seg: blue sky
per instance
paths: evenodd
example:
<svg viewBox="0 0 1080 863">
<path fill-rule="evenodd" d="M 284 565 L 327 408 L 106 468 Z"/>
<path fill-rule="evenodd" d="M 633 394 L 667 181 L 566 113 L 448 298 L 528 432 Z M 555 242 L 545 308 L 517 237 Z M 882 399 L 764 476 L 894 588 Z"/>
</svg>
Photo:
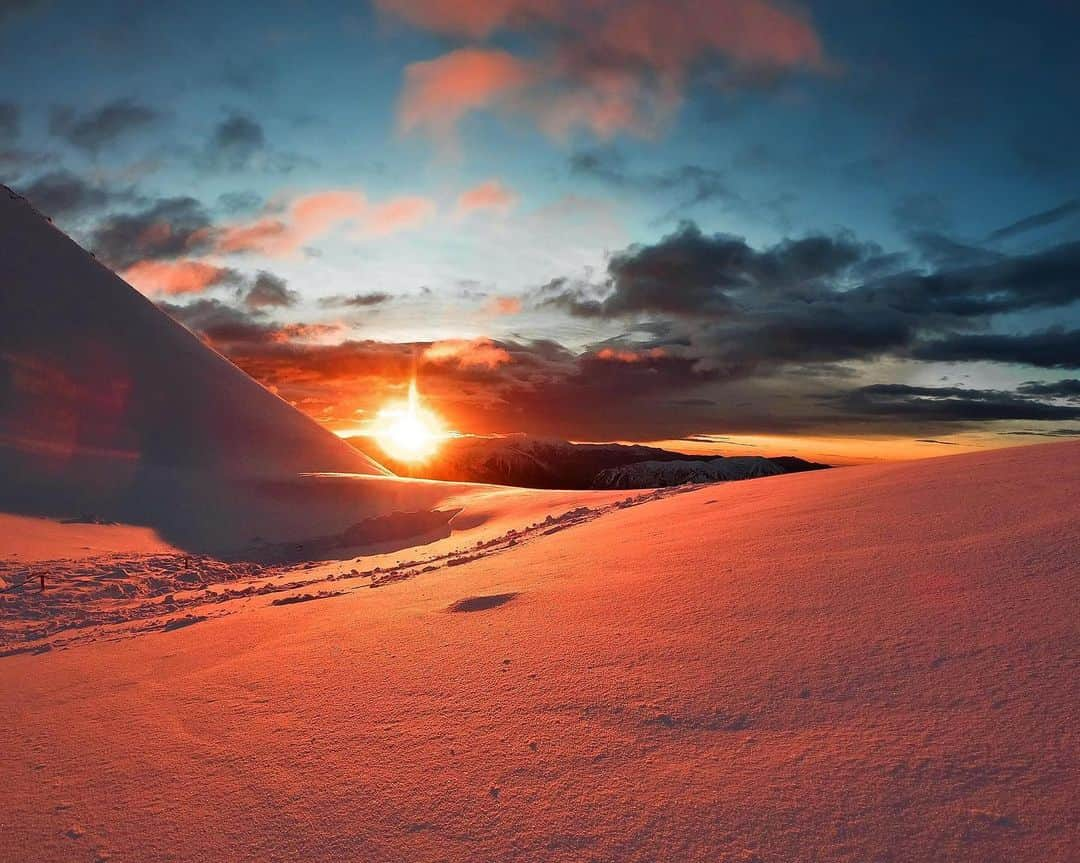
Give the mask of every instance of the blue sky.
<svg viewBox="0 0 1080 863">
<path fill-rule="evenodd" d="M 476 4 L 413 0 L 366 3 L 88 3 L 0 2 L 0 179 L 25 193 L 81 242 L 94 248 L 117 218 L 177 219 L 155 205 L 188 197 L 202 222 L 185 248 L 112 250 L 111 266 L 234 359 L 339 430 L 354 424 L 400 383 L 380 364 L 380 377 L 355 379 L 370 397 L 341 403 L 341 378 L 304 374 L 301 386 L 252 345 L 213 337 L 214 322 L 244 318 L 296 367 L 330 346 L 377 344 L 376 352 L 421 355 L 432 340 L 461 343 L 453 360 L 426 363 L 430 396 L 468 432 L 527 430 L 539 419 L 514 396 L 548 383 L 571 400 L 589 396 L 543 432 L 571 437 L 665 438 L 707 433 L 992 441 L 1024 429 L 1056 434 L 1071 429 L 1069 389 L 1037 399 L 1017 386 L 1074 379 L 1079 291 L 1070 245 L 1080 232 L 1077 10 L 1069 2 L 971 3 L 720 0 L 713 4 L 602 0 L 589 15 L 564 0 L 496 0 Z M 922 278 L 984 268 L 962 291 L 985 300 L 1003 289 L 1000 279 L 1036 278 L 1015 263 L 1054 263 L 1052 298 L 1022 299 L 942 320 L 933 306 L 905 309 L 904 336 L 837 350 L 832 329 L 793 323 L 795 310 L 886 278 Z M 789 241 L 824 236 L 858 248 L 830 269 L 805 272 L 784 257 L 786 284 L 765 286 L 760 271 L 675 268 L 656 289 L 671 297 L 723 293 L 730 312 L 721 318 L 674 301 L 583 307 L 579 301 L 640 289 L 641 269 L 612 267 L 613 260 L 718 252 L 729 234 L 773 264 Z M 625 433 L 588 415 L 596 394 L 590 362 L 613 345 L 636 378 L 604 378 Z M 1038 365 L 1016 361 L 1017 345 L 972 344 L 972 336 L 1031 336 L 1062 331 Z M 809 344 L 759 357 L 727 345 L 778 336 L 777 320 Z M 293 233 L 288 243 L 226 243 L 229 231 L 271 224 Z M 244 299 L 261 272 L 281 282 L 281 301 L 261 305 Z M 300 230 L 299 201 L 334 210 L 314 228 Z M 482 388 L 485 374 L 493 397 L 454 401 L 463 380 Z M 472 346 L 491 343 L 508 359 L 474 363 Z M 748 414 L 735 410 L 749 391 L 763 407 Z M 694 228 L 703 242 L 664 245 Z M 934 386 L 970 389 L 967 395 L 921 392 Z M 566 354 L 539 358 L 549 341 Z M 882 396 L 879 385 L 915 388 Z"/>
</svg>

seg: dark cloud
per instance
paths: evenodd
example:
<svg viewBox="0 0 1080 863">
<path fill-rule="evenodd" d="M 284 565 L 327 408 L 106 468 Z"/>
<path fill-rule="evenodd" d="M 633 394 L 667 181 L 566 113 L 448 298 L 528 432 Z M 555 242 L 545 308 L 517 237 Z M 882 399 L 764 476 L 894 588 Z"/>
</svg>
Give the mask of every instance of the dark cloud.
<svg viewBox="0 0 1080 863">
<path fill-rule="evenodd" d="M 301 323 L 283 324 L 273 321 L 263 308 L 240 308 L 213 298 L 203 298 L 184 305 L 162 302 L 158 307 L 234 360 L 251 352 L 256 356 L 262 351 L 272 352 L 276 348 L 291 348 L 301 351 L 307 350 L 316 351 L 315 346 L 304 344 L 305 340 L 337 332 L 338 328 L 333 325 Z"/>
<path fill-rule="evenodd" d="M 1067 379 L 1053 382 L 1025 382 L 1017 388 L 1018 392 L 1028 395 L 1070 399 L 1080 399 L 1080 379 Z"/>
<path fill-rule="evenodd" d="M 886 257 L 878 248 L 843 234 L 788 240 L 759 251 L 737 236 L 703 234 L 696 226 L 687 223 L 653 245 L 634 246 L 611 257 L 602 284 L 576 283 L 566 278 L 554 279 L 536 293 L 538 306 L 559 309 L 579 317 L 647 319 L 667 323 L 684 334 L 704 360 L 732 376 L 745 376 L 769 366 L 827 363 L 870 359 L 886 353 L 931 360 L 993 359 L 1049 367 L 1075 367 L 1079 350 L 1076 333 L 1056 330 L 1024 336 L 963 332 L 985 329 L 992 316 L 1042 308 L 1063 307 L 1080 300 L 1080 243 L 1069 243 L 1031 255 L 1011 257 L 995 255 L 987 263 L 944 269 L 899 272 L 863 281 L 870 264 Z"/>
<path fill-rule="evenodd" d="M 949 335 L 942 339 L 917 344 L 910 353 L 917 359 L 943 362 L 986 361 L 1027 365 L 1038 367 L 1067 369 L 1080 368 L 1080 330 L 1049 329 L 1045 331 L 1021 335 L 993 334 Z"/>
<path fill-rule="evenodd" d="M 1026 217 L 992 232 L 987 239 L 992 242 L 1000 241 L 1027 232 L 1052 225 L 1080 212 L 1080 200 L 1073 199 L 1051 209 Z"/>
<path fill-rule="evenodd" d="M 897 384 L 877 384 L 859 388 L 848 392 L 824 397 L 850 416 L 885 417 L 895 420 L 917 420 L 967 423 L 1004 420 L 1065 420 L 1080 419 L 1080 406 L 1064 406 L 1040 401 L 1006 391 L 970 389 L 951 387 L 922 387 Z"/>
<path fill-rule="evenodd" d="M 607 293 L 600 299 L 566 282 L 548 284 L 542 304 L 562 308 L 576 316 L 608 318 L 649 314 L 671 315 L 698 318 L 723 318 L 736 316 L 743 297 L 785 294 L 794 298 L 819 279 L 841 277 L 850 267 L 877 252 L 876 247 L 861 244 L 848 237 L 815 236 L 797 240 L 786 240 L 761 252 L 753 249 L 743 238 L 724 234 L 704 235 L 694 223 L 683 222 L 677 230 L 653 245 L 636 245 L 611 257 L 608 266 Z"/>
<path fill-rule="evenodd" d="M 1080 428 L 1056 428 L 1058 429 L 1040 430 L 1026 430 L 1001 432 L 1001 434 L 1009 436 L 1032 436 L 1056 438 L 1057 437 L 1080 437 Z"/>
<path fill-rule="evenodd" d="M 253 283 L 244 296 L 244 304 L 251 309 L 257 309 L 287 307 L 294 306 L 299 300 L 299 293 L 288 288 L 285 280 L 271 273 L 264 271 L 259 271 Z"/>
<path fill-rule="evenodd" d="M 28 184 L 20 187 L 20 192 L 41 212 L 51 217 L 63 217 L 101 208 L 116 200 L 128 197 L 127 193 L 113 193 L 97 185 L 93 185 L 68 171 L 60 170 L 47 173 L 40 176 Z"/>
<path fill-rule="evenodd" d="M 129 99 L 117 99 L 91 111 L 80 113 L 67 106 L 54 108 L 50 114 L 49 127 L 52 134 L 62 138 L 75 147 L 94 154 L 103 147 L 114 143 L 121 138 L 150 126 L 160 119 L 160 112 Z"/>
<path fill-rule="evenodd" d="M 217 125 L 207 146 L 207 162 L 216 167 L 231 170 L 238 170 L 250 165 L 254 158 L 266 149 L 266 137 L 262 126 L 254 119 L 246 115 L 234 113 Z"/>
<path fill-rule="evenodd" d="M 183 305 L 166 302 L 158 304 L 161 309 L 197 334 L 215 343 L 251 342 L 256 343 L 271 341 L 279 330 L 277 326 L 267 322 L 265 314 L 258 310 L 251 311 L 240 309 L 213 298 L 205 298 Z"/>
<path fill-rule="evenodd" d="M 318 301 L 320 306 L 325 308 L 342 307 L 349 307 L 358 308 L 378 306 L 386 303 L 391 300 L 391 295 L 384 292 L 371 292 L 352 295 L 336 295 L 322 298 Z"/>
<path fill-rule="evenodd" d="M 214 227 L 208 215 L 199 202 L 189 197 L 174 197 L 161 199 L 139 211 L 111 216 L 101 221 L 91 233 L 91 246 L 97 256 L 112 269 L 124 269 L 141 260 L 170 259 L 205 252 L 213 243 Z"/>
</svg>

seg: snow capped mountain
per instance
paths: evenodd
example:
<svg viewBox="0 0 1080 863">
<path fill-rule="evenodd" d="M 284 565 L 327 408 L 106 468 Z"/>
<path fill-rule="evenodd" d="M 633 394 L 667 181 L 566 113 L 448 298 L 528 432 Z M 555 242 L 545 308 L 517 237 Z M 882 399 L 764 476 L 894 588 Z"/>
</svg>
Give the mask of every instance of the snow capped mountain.
<svg viewBox="0 0 1080 863">
<path fill-rule="evenodd" d="M 766 458 L 754 456 L 689 461 L 646 461 L 604 470 L 598 473 L 594 481 L 594 488 L 615 489 L 650 488 L 757 478 L 787 473 L 783 467 Z"/>
<path fill-rule="evenodd" d="M 707 459 L 648 446 L 611 443 L 572 443 L 564 440 L 535 438 L 523 434 L 490 438 L 465 437 L 448 440 L 434 461 L 418 466 L 392 462 L 378 453 L 372 453 L 399 474 L 451 481 L 465 481 L 549 489 L 640 488 L 757 477 L 826 467 L 792 457 L 739 457 Z M 363 449 L 370 445 L 366 439 L 354 438 L 352 442 Z"/>
</svg>

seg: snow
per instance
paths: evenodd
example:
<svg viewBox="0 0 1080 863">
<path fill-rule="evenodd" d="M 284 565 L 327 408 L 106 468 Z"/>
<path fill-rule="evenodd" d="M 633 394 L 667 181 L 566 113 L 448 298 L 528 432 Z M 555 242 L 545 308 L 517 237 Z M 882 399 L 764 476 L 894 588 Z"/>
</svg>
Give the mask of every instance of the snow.
<svg viewBox="0 0 1080 863">
<path fill-rule="evenodd" d="M 586 491 L 548 520 L 541 492 L 489 491 L 461 532 L 407 553 L 418 557 L 448 548 L 446 560 L 394 569 L 404 550 L 356 561 L 271 565 L 271 580 L 310 578 L 297 589 L 185 604 L 181 613 L 138 620 L 155 628 L 91 627 L 89 637 L 45 652 L 0 658 L 0 683 L 8 729 L 3 745 L 1 857 L 14 860 L 731 861 L 1075 861 L 1080 668 L 1080 526 L 1080 445 L 1068 442 L 913 462 L 788 475 L 591 505 Z M 375 589 L 381 573 L 350 575 L 379 561 L 395 576 Z M 486 530 L 491 544 L 449 547 Z M 528 530 L 500 533 L 507 523 L 524 521 Z M 153 575 L 130 572 L 124 584 Z"/>
</svg>

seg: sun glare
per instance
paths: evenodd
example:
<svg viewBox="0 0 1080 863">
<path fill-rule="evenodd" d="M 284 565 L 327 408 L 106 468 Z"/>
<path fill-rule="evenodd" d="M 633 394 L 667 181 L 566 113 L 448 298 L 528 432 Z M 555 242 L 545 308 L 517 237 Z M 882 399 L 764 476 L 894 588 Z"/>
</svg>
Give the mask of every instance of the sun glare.
<svg viewBox="0 0 1080 863">
<path fill-rule="evenodd" d="M 410 384 L 407 400 L 393 403 L 380 410 L 377 416 L 373 435 L 381 448 L 391 457 L 400 461 L 415 462 L 425 461 L 436 453 L 445 435 L 445 431 L 439 418 L 420 404 L 420 399 L 414 379 Z"/>
</svg>

